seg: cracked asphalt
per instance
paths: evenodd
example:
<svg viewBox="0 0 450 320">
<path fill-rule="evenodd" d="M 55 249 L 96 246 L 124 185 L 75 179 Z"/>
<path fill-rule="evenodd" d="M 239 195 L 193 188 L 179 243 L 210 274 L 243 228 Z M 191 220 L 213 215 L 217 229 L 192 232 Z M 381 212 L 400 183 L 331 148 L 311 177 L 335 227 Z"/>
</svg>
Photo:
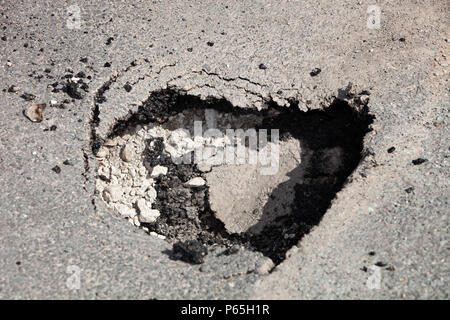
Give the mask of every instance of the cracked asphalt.
<svg viewBox="0 0 450 320">
<path fill-rule="evenodd" d="M 0 299 L 239 299 L 243 298 L 288 299 L 371 299 L 449 299 L 449 169 L 448 165 L 449 147 L 449 3 L 444 0 L 374 2 L 381 10 L 381 28 L 368 28 L 368 7 L 373 1 L 248 0 L 242 1 L 109 1 L 10 1 L 0 0 L 1 69 L 0 166 Z M 298 101 L 302 111 L 325 108 L 337 97 L 342 98 L 350 84 L 353 92 L 370 91 L 369 110 L 376 118 L 364 142 L 365 156 L 318 226 L 289 251 L 289 257 L 270 274 L 259 274 L 256 270 L 264 260 L 262 255 L 243 250 L 234 256 L 209 254 L 201 267 L 171 260 L 165 252 L 171 248 L 165 241 L 150 237 L 143 231 L 107 212 L 94 195 L 96 165 L 91 146 L 92 134 L 104 139 L 117 121 L 136 111 L 152 91 L 169 88 L 193 95 L 228 99 L 235 107 L 264 109 L 270 100 L 288 108 L 291 101 Z M 79 99 L 72 99 L 54 83 L 64 84 L 63 76 L 84 72 L 88 86 Z M 31 122 L 22 113 L 31 103 L 47 103 L 42 123 Z M 379 273 L 379 286 L 369 286 L 374 271 Z M 24 94 L 36 95 L 32 102 L 22 98 Z M 415 166 L 412 161 L 419 158 L 428 160 Z"/>
</svg>

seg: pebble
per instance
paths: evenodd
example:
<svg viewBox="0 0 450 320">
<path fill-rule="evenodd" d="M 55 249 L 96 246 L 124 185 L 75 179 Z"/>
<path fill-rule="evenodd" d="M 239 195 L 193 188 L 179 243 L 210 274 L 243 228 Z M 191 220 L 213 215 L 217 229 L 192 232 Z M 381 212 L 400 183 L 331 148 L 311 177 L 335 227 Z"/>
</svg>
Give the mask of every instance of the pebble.
<svg viewBox="0 0 450 320">
<path fill-rule="evenodd" d="M 122 204 L 120 204 L 116 205 L 116 207 L 117 211 L 122 215 L 120 216 L 125 217 L 134 218 L 137 214 L 135 210 L 136 209 L 131 208 L 126 205 Z"/>
<path fill-rule="evenodd" d="M 144 199 L 140 199 L 136 202 L 137 208 L 138 208 L 140 212 L 139 217 L 140 222 L 145 223 L 150 223 L 155 222 L 158 217 L 160 216 L 160 212 L 159 211 L 155 209 L 151 209 L 147 204 L 147 203 Z"/>
<path fill-rule="evenodd" d="M 46 105 L 45 103 L 34 103 L 24 111 L 24 115 L 31 121 L 40 123 L 43 119 L 43 115 Z"/>
<path fill-rule="evenodd" d="M 13 93 L 15 93 L 19 91 L 21 89 L 17 86 L 13 85 L 12 86 L 8 88 L 8 92 Z"/>
<path fill-rule="evenodd" d="M 135 216 L 133 219 L 133 221 L 134 225 L 139 227 L 141 224 L 139 219 L 138 216 Z"/>
<path fill-rule="evenodd" d="M 107 148 L 101 147 L 98 151 L 96 155 L 96 157 L 101 158 L 106 158 L 108 156 L 109 152 L 109 150 Z"/>
<path fill-rule="evenodd" d="M 273 268 L 275 266 L 273 262 L 270 258 L 267 258 L 263 263 L 256 268 L 256 273 L 261 275 L 268 274 Z"/>
<path fill-rule="evenodd" d="M 204 173 L 209 172 L 212 170 L 212 166 L 209 164 L 203 162 L 198 164 L 197 163 L 197 168 L 199 171 Z"/>
<path fill-rule="evenodd" d="M 205 181 L 203 178 L 199 177 L 196 177 L 190 180 L 185 183 L 186 186 L 195 188 L 198 187 L 204 186 L 206 182 Z"/>
<path fill-rule="evenodd" d="M 132 146 L 130 145 L 125 145 L 122 150 L 120 155 L 122 160 L 126 162 L 131 162 L 133 159 L 134 155 L 134 151 Z"/>
<path fill-rule="evenodd" d="M 110 181 L 111 177 L 111 168 L 105 167 L 106 166 L 101 166 L 99 169 L 98 174 L 99 178 L 106 181 Z"/>
<path fill-rule="evenodd" d="M 163 166 L 158 165 L 154 167 L 151 174 L 151 177 L 157 177 L 161 175 L 166 175 L 168 171 L 168 168 Z"/>
<path fill-rule="evenodd" d="M 104 146 L 111 147 L 113 147 L 117 145 L 117 140 L 115 139 L 109 139 L 111 140 L 107 140 L 104 144 Z"/>
<path fill-rule="evenodd" d="M 310 76 L 313 77 L 318 75 L 321 71 L 321 69 L 319 68 L 315 68 L 310 72 Z"/>
<path fill-rule="evenodd" d="M 36 97 L 35 95 L 27 93 L 25 93 L 21 95 L 21 99 L 22 98 L 27 101 L 30 101 L 35 99 Z"/>
<path fill-rule="evenodd" d="M 108 186 L 103 192 L 103 197 L 104 199 L 107 203 L 112 202 L 117 202 L 121 200 L 123 192 L 121 187 L 117 185 L 111 185 L 113 186 Z"/>
<path fill-rule="evenodd" d="M 152 187 L 150 187 L 146 194 L 146 199 L 147 197 L 150 202 L 154 202 L 156 200 L 157 196 L 157 194 L 156 189 L 155 189 Z"/>
</svg>

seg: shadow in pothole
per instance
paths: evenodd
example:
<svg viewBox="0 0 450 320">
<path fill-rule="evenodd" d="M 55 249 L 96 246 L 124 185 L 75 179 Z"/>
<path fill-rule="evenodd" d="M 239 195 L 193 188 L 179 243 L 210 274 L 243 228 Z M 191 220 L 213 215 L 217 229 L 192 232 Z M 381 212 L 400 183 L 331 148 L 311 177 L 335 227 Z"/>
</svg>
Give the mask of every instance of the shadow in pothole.
<svg viewBox="0 0 450 320">
<path fill-rule="evenodd" d="M 287 178 L 272 189 L 255 223 L 241 232 L 232 232 L 211 207 L 210 188 L 206 185 L 193 188 L 186 186 L 187 181 L 198 176 L 206 180 L 207 174 L 195 164 L 177 164 L 173 162 L 171 156 L 165 152 L 163 139 L 155 137 L 146 140 L 143 156 L 146 168 L 150 170 L 159 165 L 167 168 L 167 174 L 156 177 L 154 186 L 157 196 L 152 206 L 161 213 L 155 222 L 141 224 L 150 231 L 165 236 L 170 243 L 194 241 L 206 246 L 217 245 L 232 247 L 238 244 L 260 252 L 269 257 L 277 264 L 284 260 L 287 250 L 293 246 L 319 222 L 329 207 L 337 192 L 342 189 L 348 177 L 358 165 L 363 147 L 363 138 L 370 128 L 373 118 L 368 112 L 367 102 L 363 104 L 357 95 L 349 97 L 355 104 L 351 107 L 347 101 L 337 99 L 327 108 L 305 112 L 300 111 L 297 103 L 293 102 L 289 107 L 280 107 L 273 102 L 269 103 L 268 110 L 259 111 L 234 107 L 226 100 L 211 99 L 203 100 L 195 96 L 185 95 L 173 90 L 163 90 L 154 93 L 140 106 L 138 112 L 116 124 L 109 138 L 132 132 L 131 128 L 148 124 L 161 126 L 167 125 L 170 119 L 188 109 L 214 109 L 222 115 L 232 115 L 237 118 L 255 115 L 261 120 L 254 123 L 257 129 L 279 129 L 281 142 L 291 139 L 298 140 L 302 146 L 297 155 L 301 163 L 287 173 Z M 99 143 L 98 137 L 93 137 L 93 147 Z M 165 252 L 172 257 L 177 256 L 172 252 Z M 235 216 L 242 213 L 234 211 Z M 219 182 L 227 184 L 227 180 Z"/>
<path fill-rule="evenodd" d="M 254 236 L 252 231 L 261 229 L 258 223 L 248 230 L 250 246 L 269 257 L 277 264 L 284 260 L 286 251 L 298 242 L 314 226 L 318 224 L 330 205 L 337 192 L 342 188 L 347 178 L 357 166 L 361 158 L 361 153 L 363 149 L 363 138 L 368 131 L 373 119 L 368 114 L 367 105 L 358 113 L 344 101 L 336 101 L 326 109 L 303 112 L 292 110 L 286 111 L 274 118 L 265 119 L 263 126 L 280 128 L 284 139 L 289 136 L 299 140 L 302 144 L 301 161 L 300 165 L 289 173 L 289 180 L 277 186 L 272 192 L 264 207 L 262 221 L 272 220 L 270 224 L 264 223 L 263 230 Z M 292 187 L 294 192 L 294 200 L 289 204 L 291 213 L 271 219 L 274 214 L 273 210 L 279 205 L 280 201 Z"/>
</svg>

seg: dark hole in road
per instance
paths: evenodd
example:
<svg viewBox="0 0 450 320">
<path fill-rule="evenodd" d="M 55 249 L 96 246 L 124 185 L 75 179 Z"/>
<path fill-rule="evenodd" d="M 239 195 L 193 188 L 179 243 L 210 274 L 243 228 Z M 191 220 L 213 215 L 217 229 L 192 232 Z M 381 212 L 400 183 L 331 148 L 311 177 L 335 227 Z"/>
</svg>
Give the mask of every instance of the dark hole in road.
<svg viewBox="0 0 450 320">
<path fill-rule="evenodd" d="M 363 138 L 369 130 L 374 117 L 369 114 L 367 104 L 360 104 L 356 107 L 351 107 L 346 101 L 337 99 L 326 108 L 304 112 L 298 109 L 298 103 L 293 102 L 289 107 L 281 107 L 271 101 L 267 110 L 259 111 L 233 107 L 227 100 L 211 99 L 203 100 L 195 96 L 181 94 L 172 90 L 163 90 L 154 93 L 140 106 L 138 112 L 132 115 L 128 119 L 118 122 L 113 129 L 111 136 L 123 135 L 131 127 L 148 124 L 164 124 L 173 116 L 190 108 L 211 109 L 240 116 L 254 114 L 262 117 L 260 128 L 279 129 L 280 141 L 293 138 L 299 140 L 301 144 L 309 152 L 300 154 L 301 161 L 299 166 L 286 175 L 291 178 L 274 188 L 262 210 L 261 222 L 271 220 L 270 224 L 261 224 L 257 223 L 244 232 L 231 233 L 211 208 L 209 189 L 207 185 L 196 188 L 187 188 L 184 183 L 194 177 L 205 177 L 205 173 L 200 171 L 196 164 L 175 164 L 169 155 L 163 152 L 164 146 L 162 139 L 156 138 L 146 140 L 145 162 L 152 167 L 159 165 L 168 167 L 168 174 L 155 179 L 157 198 L 154 204 L 161 214 L 156 222 L 144 224 L 149 230 L 165 236 L 169 242 L 196 240 L 205 245 L 223 245 L 229 247 L 238 244 L 260 252 L 269 257 L 277 264 L 284 260 L 287 250 L 293 246 L 319 222 L 329 207 L 336 194 L 344 185 L 348 177 L 360 162 L 363 148 Z M 273 218 L 273 202 L 280 202 L 280 195 L 286 192 L 286 188 L 293 189 L 294 199 L 282 206 L 289 207 L 291 213 Z M 339 165 L 332 171 L 328 164 L 334 150 L 339 150 Z M 95 135 L 92 144 L 94 153 L 101 143 Z M 300 171 L 303 179 L 295 181 Z M 251 232 L 259 228 L 261 232 Z"/>
</svg>

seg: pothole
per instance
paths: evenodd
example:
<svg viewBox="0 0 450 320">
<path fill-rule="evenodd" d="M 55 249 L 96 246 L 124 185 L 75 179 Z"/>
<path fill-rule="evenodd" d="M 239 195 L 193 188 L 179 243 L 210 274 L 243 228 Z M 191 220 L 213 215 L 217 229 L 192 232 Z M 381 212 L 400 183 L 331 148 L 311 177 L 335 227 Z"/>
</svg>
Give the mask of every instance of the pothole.
<svg viewBox="0 0 450 320">
<path fill-rule="evenodd" d="M 144 228 L 152 235 L 172 242 L 195 240 L 206 246 L 220 245 L 232 248 L 236 244 L 261 252 L 277 264 L 284 260 L 286 251 L 298 242 L 313 226 L 318 224 L 337 193 L 360 161 L 364 138 L 373 119 L 368 113 L 367 105 L 357 96 L 353 97 L 354 107 L 344 100 L 336 100 L 326 109 L 302 112 L 294 102 L 288 109 L 271 102 L 266 110 L 260 111 L 236 108 L 226 101 L 213 99 L 207 100 L 167 90 L 152 93 L 137 113 L 117 123 L 108 139 L 100 146 L 95 134 L 93 144 L 99 164 L 96 185 L 98 195 L 114 211 L 137 226 Z"/>
</svg>

